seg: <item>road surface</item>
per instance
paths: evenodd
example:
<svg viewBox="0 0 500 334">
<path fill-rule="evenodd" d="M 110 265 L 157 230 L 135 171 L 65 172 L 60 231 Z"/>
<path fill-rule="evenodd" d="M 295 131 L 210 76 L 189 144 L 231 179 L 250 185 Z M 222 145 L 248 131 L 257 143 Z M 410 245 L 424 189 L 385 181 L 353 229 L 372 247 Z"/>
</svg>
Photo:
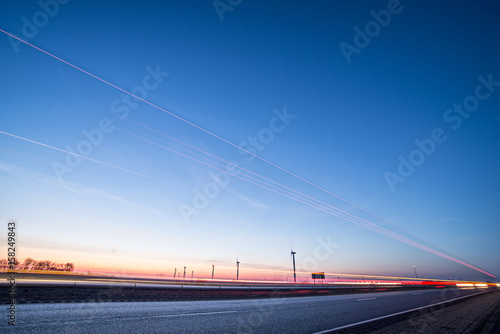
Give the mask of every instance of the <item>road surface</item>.
<svg viewBox="0 0 500 334">
<path fill-rule="evenodd" d="M 25 333 L 193 333 L 314 333 L 366 320 L 449 300 L 462 296 L 474 294 L 486 290 L 474 289 L 443 289 L 391 292 L 313 297 L 282 298 L 250 300 L 195 301 L 175 302 L 141 302 L 26 304 L 16 305 L 16 323 L 15 330 L 8 326 L 4 316 L 0 328 L 0 332 Z M 1 308 L 6 315 L 7 304 Z"/>
</svg>

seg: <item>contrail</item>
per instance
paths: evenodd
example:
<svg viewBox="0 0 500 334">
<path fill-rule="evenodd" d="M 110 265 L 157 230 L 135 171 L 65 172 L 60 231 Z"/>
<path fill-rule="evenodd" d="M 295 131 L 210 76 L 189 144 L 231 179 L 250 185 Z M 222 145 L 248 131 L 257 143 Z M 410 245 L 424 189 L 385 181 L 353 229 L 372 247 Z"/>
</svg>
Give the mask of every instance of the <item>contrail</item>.
<svg viewBox="0 0 500 334">
<path fill-rule="evenodd" d="M 131 93 L 101 78 L 81 68 L 52 54 L 36 46 L 13 35 L 1 29 L 0 32 L 1 32 L 29 46 L 82 72 L 92 77 L 141 101 L 157 109 L 166 113 L 171 116 L 212 136 L 259 159 L 264 162 L 277 168 L 311 185 L 318 189 L 323 191 L 343 201 L 378 218 L 383 220 L 392 225 L 397 226 L 392 223 L 378 216 L 364 208 L 310 181 L 288 170 L 237 145 L 194 123 L 189 121 L 150 102 Z M 410 234 L 410 232 L 404 231 Z"/>
<path fill-rule="evenodd" d="M 146 178 L 159 182 L 164 182 L 160 180 L 137 172 L 136 172 L 117 166 L 107 163 L 94 159 L 81 155 L 68 151 L 52 146 L 39 142 L 26 138 L 9 133 L 8 132 L 0 131 L 0 133 L 9 136 L 42 146 L 48 148 L 69 154 L 75 156 L 107 166 L 113 168 L 129 173 Z"/>
<path fill-rule="evenodd" d="M 300 192 L 263 176 L 244 168 L 244 167 L 234 165 L 230 162 L 210 153 L 193 146 L 189 144 L 167 135 L 164 133 L 149 127 L 136 121 L 127 118 L 126 121 L 130 122 L 150 131 L 193 149 L 232 166 L 237 167 L 245 171 L 282 187 L 314 201 L 343 212 L 348 215 L 353 216 L 353 215 L 332 206 Z M 447 253 L 444 250 L 432 243 L 391 222 L 375 214 L 370 211 L 359 206 L 341 197 L 337 196 L 340 199 L 356 207 L 381 220 L 386 222 L 391 225 L 428 244 L 432 246 L 442 254 Z M 209 160 L 196 154 L 190 153 L 203 159 Z M 368 222 L 366 223 L 381 227 L 373 223 Z M 225 167 L 218 163 L 210 161 L 220 166 Z M 464 259 L 459 259 L 455 258 L 460 261 Z M 355 218 L 362 219 L 357 217 Z"/>
<path fill-rule="evenodd" d="M 392 225 L 397 226 L 392 223 L 359 206 L 352 202 L 296 174 L 237 145 L 224 138 L 219 136 L 212 132 L 175 114 L 164 109 L 127 91 L 97 76 L 42 49 L 19 38 L 1 29 L 0 31 L 7 35 L 56 59 L 96 79 L 133 97 L 155 108 L 168 114 L 173 117 L 202 131 L 232 146 L 252 155 L 261 160 L 313 186 L 318 189 L 323 191 L 335 197 L 344 201 L 349 204 L 374 216 L 387 222 Z M 150 177 L 112 165 L 108 166 L 130 172 L 134 174 L 149 178 Z M 469 265 L 468 266 L 493 277 L 495 276 Z M 47 145 L 32 141 L 32 142 L 55 149 L 62 151 L 65 151 Z M 81 157 L 83 158 L 107 165 L 109 165 L 96 160 L 85 157 Z M 25 138 L 14 136 L 20 139 L 26 140 Z M 459 263 L 464 261 L 456 260 L 454 259 L 455 262 L 460 261 Z M 8 133 L 2 132 L 2 133 L 6 134 Z M 442 254 L 448 257 L 448 255 Z"/>
<path fill-rule="evenodd" d="M 169 148 L 124 130 L 118 128 L 119 131 L 131 136 L 179 155 L 207 166 L 226 173 L 238 178 L 296 201 L 300 202 L 309 206 L 371 230 L 425 251 L 452 261 L 488 275 L 492 277 L 497 277 L 464 261 L 455 258 L 391 231 L 358 217 L 325 203 L 305 195 L 313 200 L 322 204 L 320 205 L 290 192 L 279 188 L 273 185 L 248 175 L 244 175 L 246 178 L 232 172 L 222 169 L 224 166 L 215 162 L 209 161 L 223 167 L 220 168 Z M 238 166 L 242 171 L 244 169 Z"/>
<path fill-rule="evenodd" d="M 400 238 L 404 238 L 406 240 L 396 239 L 418 248 L 422 249 L 439 256 L 469 267 L 471 266 L 465 261 L 445 253 L 436 246 L 429 242 L 401 228 L 400 229 L 421 240 L 435 247 L 436 249 L 431 248 L 415 241 L 402 236 L 392 231 L 386 229 L 376 224 L 363 219 L 298 191 L 242 167 L 233 164 L 217 156 L 204 151 L 158 131 L 150 128 L 136 121 L 128 120 L 132 123 L 191 148 L 202 153 L 252 174 L 273 184 L 268 183 L 248 175 L 245 176 L 290 195 L 290 197 L 281 193 L 280 194 L 295 200 L 298 200 L 294 197 L 299 197 L 301 202 L 335 215 L 340 218 L 355 223 L 352 219 L 356 220 L 358 225 L 371 229 L 377 232 L 388 236 L 395 239 L 393 236 Z M 180 153 L 135 135 L 128 133 L 128 134 L 150 143 L 171 151 L 179 155 Z M 210 160 L 197 154 L 190 152 L 190 154 L 194 155 L 224 168 L 225 166 L 219 163 Z M 471 268 L 489 275 L 491 275 L 475 267 Z M 220 170 L 220 169 L 205 163 L 202 163 L 208 166 Z M 278 188 L 280 187 L 290 190 L 294 193 Z M 200 162 L 185 155 L 180 154 L 185 157 Z M 243 179 L 260 186 L 262 185 Z M 332 213 L 327 210 L 334 210 L 335 213 Z M 390 224 L 392 225 L 399 228 L 396 224 Z M 365 224 L 375 227 L 371 228 Z M 265 186 L 264 188 L 271 190 Z"/>
</svg>

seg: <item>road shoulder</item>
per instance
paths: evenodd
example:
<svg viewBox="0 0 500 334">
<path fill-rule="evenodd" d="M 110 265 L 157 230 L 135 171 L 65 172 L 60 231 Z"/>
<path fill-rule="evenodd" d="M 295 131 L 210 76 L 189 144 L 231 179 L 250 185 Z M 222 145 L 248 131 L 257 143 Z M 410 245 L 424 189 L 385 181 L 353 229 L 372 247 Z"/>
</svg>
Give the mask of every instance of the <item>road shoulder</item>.
<svg viewBox="0 0 500 334">
<path fill-rule="evenodd" d="M 467 299 L 463 302 L 445 307 L 438 307 L 433 310 L 426 310 L 416 311 L 407 319 L 372 332 L 378 334 L 411 333 L 445 333 L 486 334 L 499 333 L 500 317 L 500 291 L 496 291 Z"/>
</svg>

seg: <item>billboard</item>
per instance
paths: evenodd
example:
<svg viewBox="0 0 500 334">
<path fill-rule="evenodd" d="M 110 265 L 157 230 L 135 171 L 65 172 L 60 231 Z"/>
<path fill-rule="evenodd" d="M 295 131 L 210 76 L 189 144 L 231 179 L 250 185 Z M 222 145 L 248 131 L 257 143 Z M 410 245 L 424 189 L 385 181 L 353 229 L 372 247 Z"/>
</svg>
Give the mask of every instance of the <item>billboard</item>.
<svg viewBox="0 0 500 334">
<path fill-rule="evenodd" d="M 312 273 L 312 279 L 325 279 L 325 275 L 324 272 L 320 272 L 316 273 Z"/>
</svg>

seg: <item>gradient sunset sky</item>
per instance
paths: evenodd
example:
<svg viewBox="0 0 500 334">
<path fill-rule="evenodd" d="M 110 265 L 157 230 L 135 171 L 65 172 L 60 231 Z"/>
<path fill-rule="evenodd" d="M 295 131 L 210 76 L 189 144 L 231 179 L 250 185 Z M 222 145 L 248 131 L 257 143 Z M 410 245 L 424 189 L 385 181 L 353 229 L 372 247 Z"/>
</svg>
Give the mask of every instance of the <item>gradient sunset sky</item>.
<svg viewBox="0 0 500 334">
<path fill-rule="evenodd" d="M 0 208 L 2 251 L 6 259 L 7 221 L 14 218 L 18 225 L 18 258 L 48 259 L 58 262 L 74 262 L 77 271 L 100 271 L 171 276 L 186 265 L 188 277 L 209 277 L 214 263 L 218 278 L 234 278 L 236 258 L 241 262 L 241 278 L 292 278 L 290 250 L 296 251 L 299 277 L 309 277 L 311 272 L 346 273 L 414 276 L 414 264 L 419 277 L 495 280 L 499 274 L 500 200 L 500 21 L 500 6 L 492 1 L 463 2 L 383 1 L 334 2 L 328 1 L 289 1 L 286 5 L 265 1 L 41 1 L 3 2 L 0 6 L 0 28 L 159 107 L 142 102 L 36 49 L 0 32 L 0 132 Z M 263 177 L 305 195 L 298 201 L 241 179 L 246 169 Z M 398 236 L 394 239 L 325 212 L 325 205 L 333 206 Z M 214 156 L 244 168 L 236 177 L 201 163 L 229 165 Z M 477 267 L 479 271 L 440 256 L 436 252 Z M 426 143 L 427 153 L 416 153 L 417 142 Z M 416 160 L 417 167 L 400 167 L 401 161 Z M 224 141 L 240 146 L 264 159 L 257 158 Z M 60 150 L 75 152 L 90 159 L 74 157 Z M 326 204 L 308 206 L 311 197 Z M 431 252 L 414 247 L 416 241 Z"/>
</svg>

